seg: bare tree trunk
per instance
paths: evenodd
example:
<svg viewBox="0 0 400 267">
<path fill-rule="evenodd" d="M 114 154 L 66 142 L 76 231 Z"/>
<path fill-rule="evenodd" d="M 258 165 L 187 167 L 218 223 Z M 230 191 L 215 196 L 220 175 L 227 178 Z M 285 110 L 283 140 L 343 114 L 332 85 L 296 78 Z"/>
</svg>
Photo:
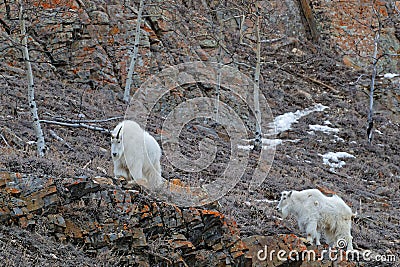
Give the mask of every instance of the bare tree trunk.
<svg viewBox="0 0 400 267">
<path fill-rule="evenodd" d="M 217 79 L 216 91 L 215 100 L 215 105 L 214 109 L 215 121 L 219 123 L 219 110 L 220 96 L 221 78 L 221 71 L 220 60 L 222 51 L 221 46 L 219 46 L 218 51 L 218 62 Z"/>
<path fill-rule="evenodd" d="M 125 102 L 129 103 L 130 99 L 130 93 L 132 81 L 132 77 L 134 72 L 135 65 L 137 60 L 138 51 L 140 39 L 140 32 L 142 17 L 142 13 L 144 4 L 144 0 L 140 0 L 139 9 L 138 13 L 137 20 L 135 35 L 134 50 L 132 55 L 129 69 L 126 82 L 124 94 L 123 98 Z"/>
<path fill-rule="evenodd" d="M 319 36 L 315 21 L 313 14 L 312 9 L 310 5 L 310 0 L 300 0 L 300 4 L 303 15 L 305 17 L 311 36 L 311 37 L 314 42 L 314 43 L 318 43 L 319 39 Z"/>
<path fill-rule="evenodd" d="M 256 130 L 255 135 L 254 150 L 257 151 L 261 151 L 262 147 L 262 143 L 261 120 L 261 116 L 259 102 L 259 89 L 260 67 L 260 63 L 261 57 L 260 53 L 261 49 L 260 30 L 260 15 L 258 12 L 258 7 L 257 9 L 257 13 L 255 29 L 256 31 L 256 42 L 257 40 L 256 49 L 256 68 L 254 78 L 254 105 L 256 121 Z"/>
<path fill-rule="evenodd" d="M 218 54 L 217 59 L 218 63 L 217 78 L 217 82 L 216 89 L 214 113 L 215 117 L 215 121 L 219 123 L 219 107 L 220 99 L 221 79 L 221 71 L 222 57 L 223 59 L 222 52 L 222 46 L 223 36 L 222 32 L 223 26 L 222 21 L 223 19 L 220 13 L 217 10 L 216 15 L 216 16 L 218 23 L 217 29 L 218 47 Z"/>
<path fill-rule="evenodd" d="M 380 37 L 380 33 L 382 25 L 380 20 L 380 16 L 374 7 L 373 10 L 378 20 L 378 29 L 375 34 L 374 41 L 374 49 L 372 59 L 372 70 L 370 88 L 370 99 L 369 103 L 368 122 L 367 135 L 369 143 L 371 143 L 373 134 L 373 112 L 374 94 L 375 80 L 377 72 L 377 64 L 379 60 L 377 55 L 378 53 L 378 49 Z"/>
<path fill-rule="evenodd" d="M 24 2 L 20 1 L 20 12 L 19 16 L 20 24 L 22 39 L 22 49 L 21 47 L 26 68 L 28 85 L 28 100 L 32 119 L 33 123 L 33 127 L 36 135 L 37 149 L 38 156 L 43 157 L 45 150 L 45 142 L 43 132 L 39 121 L 37 105 L 36 106 L 35 97 L 34 84 L 33 77 L 32 68 L 29 56 L 28 45 L 27 46 L 28 41 L 28 37 L 26 31 L 25 21 L 23 16 L 24 12 L 23 3 Z"/>
</svg>

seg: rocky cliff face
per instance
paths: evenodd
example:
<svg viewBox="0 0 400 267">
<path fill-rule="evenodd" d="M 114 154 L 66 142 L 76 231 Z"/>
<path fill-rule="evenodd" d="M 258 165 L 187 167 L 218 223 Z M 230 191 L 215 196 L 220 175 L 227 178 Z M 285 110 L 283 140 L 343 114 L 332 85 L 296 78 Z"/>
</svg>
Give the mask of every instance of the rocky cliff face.
<svg viewBox="0 0 400 267">
<path fill-rule="evenodd" d="M 374 1 L 374 5 L 367 1 L 352 2 L 344 1 L 345 2 L 337 1 L 332 2 L 324 1 L 309 1 L 312 8 L 315 20 L 316 26 L 322 38 L 328 41 L 332 47 L 336 47 L 342 54 L 344 63 L 349 66 L 357 69 L 368 68 L 372 62 L 372 58 L 374 47 L 374 39 L 379 31 L 378 50 L 378 55 L 380 58 L 378 67 L 380 72 L 393 72 L 398 73 L 400 67 L 399 63 L 400 39 L 399 8 L 400 6 L 399 1 Z"/>
<path fill-rule="evenodd" d="M 124 86 L 130 55 L 133 49 L 138 4 L 133 2 L 130 6 L 116 1 L 74 1 L 64 0 L 56 3 L 27 2 L 25 16 L 29 23 L 32 50 L 32 59 L 43 77 L 48 72 L 56 72 L 64 81 L 72 81 L 93 88 L 102 87 L 120 90 Z M 379 14 L 382 26 L 379 55 L 388 54 L 393 55 L 383 58 L 380 70 L 388 72 L 399 72 L 398 57 L 400 47 L 398 15 L 399 6 L 398 1 L 382 2 L 376 3 L 377 16 L 368 2 L 358 4 L 354 3 L 315 1 L 291 1 L 261 1 L 262 12 L 266 15 L 266 44 L 266 51 L 291 44 L 310 40 L 327 45 L 342 52 L 344 62 L 359 69 L 368 67 L 371 62 L 374 35 Z M 166 1 L 156 1 L 145 8 L 145 18 L 141 28 L 141 40 L 138 67 L 136 71 L 141 79 L 165 66 L 183 62 L 199 60 L 216 60 L 218 42 L 222 42 L 227 53 L 223 61 L 227 63 L 244 58 L 240 53 L 252 51 L 238 45 L 253 39 L 252 34 L 254 24 L 248 17 L 254 13 L 249 3 L 238 8 L 234 2 L 222 4 L 217 1 L 204 1 L 200 3 L 193 1 L 178 1 L 174 3 Z M 2 48 L 7 51 L 1 61 L 3 70 L 16 70 L 20 56 L 18 50 L 12 48 L 18 39 L 18 15 L 19 10 L 17 2 L 8 1 L 0 5 L 2 36 Z M 219 9 L 215 16 L 209 14 L 209 10 Z"/>
<path fill-rule="evenodd" d="M 107 266 L 155 266 L 159 264 L 167 266 L 250 266 L 251 258 L 246 257 L 247 245 L 240 239 L 237 227 L 234 222 L 225 218 L 223 214 L 211 209 L 182 208 L 149 199 L 137 191 L 125 190 L 113 185 L 112 179 L 101 178 L 93 179 L 82 178 L 58 180 L 57 178 L 36 176 L 2 172 L 0 176 L 1 204 L 0 218 L 2 225 L 16 225 L 24 229 L 42 229 L 37 231 L 48 238 L 63 244 L 69 243 L 82 248 L 85 253 L 95 258 L 105 257 L 103 264 Z M 70 266 L 55 255 L 59 254 L 54 252 L 46 263 L 61 266 Z M 42 258 L 47 255 L 37 255 Z M 7 260 L 5 254 L 3 260 Z"/>
<path fill-rule="evenodd" d="M 57 4 L 36 3 L 26 10 L 26 16 L 30 23 L 32 54 L 32 60 L 42 63 L 37 65 L 41 72 L 40 76 L 45 76 L 47 72 L 56 72 L 64 81 L 72 81 L 93 88 L 111 88 L 117 91 L 124 87 L 130 55 L 133 50 L 138 5 L 133 2 L 131 6 L 115 1 L 96 1 L 62 1 Z M 143 82 L 147 74 L 158 72 L 163 67 L 182 62 L 201 60 L 216 60 L 218 37 L 230 51 L 224 60 L 233 61 L 227 57 L 240 57 L 237 45 L 243 37 L 251 39 L 253 24 L 249 19 L 240 20 L 241 15 L 246 16 L 251 12 L 250 4 L 242 10 L 236 11 L 234 2 L 225 7 L 216 1 L 198 3 L 194 1 L 171 2 L 165 1 L 157 1 L 145 8 L 145 18 L 142 26 L 139 59 L 136 71 Z M 305 33 L 301 21 L 299 8 L 294 1 L 266 1 L 264 5 L 270 22 L 275 27 L 268 37 L 279 45 L 294 42 L 291 38 L 305 38 Z M 18 6 L 16 2 L 8 2 L 1 5 L 3 26 L 3 47 L 14 46 L 12 39 L 18 38 L 17 23 L 13 18 L 18 18 Z M 9 66 L 18 66 L 19 51 L 11 48 L 2 62 Z M 222 8 L 216 18 L 206 13 L 215 8 Z M 242 38 L 238 35 L 242 31 Z"/>
</svg>

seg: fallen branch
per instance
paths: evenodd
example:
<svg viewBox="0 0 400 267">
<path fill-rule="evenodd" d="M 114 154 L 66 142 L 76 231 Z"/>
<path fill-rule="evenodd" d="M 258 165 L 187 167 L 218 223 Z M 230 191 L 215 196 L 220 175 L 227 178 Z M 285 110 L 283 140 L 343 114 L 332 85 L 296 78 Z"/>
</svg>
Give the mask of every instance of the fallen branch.
<svg viewBox="0 0 400 267">
<path fill-rule="evenodd" d="M 62 138 L 56 134 L 53 130 L 49 130 L 51 136 L 56 139 L 56 140 L 61 142 L 71 150 L 74 150 L 74 148 L 70 145 Z"/>
<path fill-rule="evenodd" d="M 278 67 L 280 69 L 289 73 L 293 75 L 298 76 L 302 78 L 310 81 L 314 83 L 324 87 L 336 93 L 339 93 L 339 91 L 331 86 L 326 84 L 319 80 L 303 75 L 299 73 L 293 73 L 293 72 L 286 69 L 285 69 Z"/>
<path fill-rule="evenodd" d="M 352 82 L 350 83 L 351 85 L 358 84 L 358 83 L 361 79 L 364 75 L 365 77 L 365 74 L 361 74 L 357 79 L 355 82 Z"/>
<path fill-rule="evenodd" d="M 4 138 L 8 139 L 11 143 L 16 145 L 16 146 L 20 148 L 24 148 L 25 144 L 25 141 L 21 138 L 9 128 L 5 126 L 0 130 L 3 136 L 4 133 Z"/>
<path fill-rule="evenodd" d="M 84 166 L 83 169 L 86 169 L 92 162 L 91 158 Z"/>
<path fill-rule="evenodd" d="M 53 118 L 54 121 L 62 122 L 66 123 L 70 123 L 74 124 L 78 123 L 98 123 L 107 122 L 115 120 L 123 119 L 125 117 L 121 116 L 117 116 L 119 117 L 113 117 L 105 119 L 95 120 L 74 120 L 59 118 Z"/>
<path fill-rule="evenodd" d="M 22 69 L 17 67 L 14 67 L 2 62 L 0 62 L 0 66 L 5 69 L 6 69 L 8 73 L 13 73 L 21 75 L 24 75 L 25 73 L 26 72 Z"/>
<path fill-rule="evenodd" d="M 339 91 L 331 86 L 324 83 L 323 82 L 313 78 L 306 76 L 305 76 L 301 74 L 296 74 L 301 77 L 309 80 L 317 84 L 327 88 L 336 93 L 339 93 Z"/>
<path fill-rule="evenodd" d="M 11 147 L 8 143 L 4 136 L 1 134 L 0 135 L 0 136 L 5 144 L 9 147 Z"/>
<path fill-rule="evenodd" d="M 314 78 L 309 77 L 301 74 L 297 72 L 294 72 L 283 67 L 288 64 L 300 64 L 307 61 L 309 59 L 299 62 L 287 62 L 280 66 L 278 65 L 277 67 L 278 69 L 286 72 L 292 75 L 297 76 L 310 81 L 314 83 L 324 87 L 336 93 L 340 93 L 338 92 L 340 91 L 331 86 L 321 81 Z M 277 65 L 277 62 L 272 62 L 276 65 Z M 263 62 L 264 65 L 267 62 Z M 270 63 L 272 63 L 271 61 Z"/>
<path fill-rule="evenodd" d="M 253 70 L 255 70 L 255 67 L 254 67 L 242 62 L 233 61 L 233 63 L 240 66 L 244 66 Z"/>
<path fill-rule="evenodd" d="M 84 123 L 68 123 L 56 121 L 42 120 L 39 121 L 42 123 L 51 124 L 56 125 L 68 127 L 77 128 L 84 128 L 96 131 L 99 131 L 103 133 L 110 134 L 110 130 L 101 127 L 89 125 Z"/>
</svg>

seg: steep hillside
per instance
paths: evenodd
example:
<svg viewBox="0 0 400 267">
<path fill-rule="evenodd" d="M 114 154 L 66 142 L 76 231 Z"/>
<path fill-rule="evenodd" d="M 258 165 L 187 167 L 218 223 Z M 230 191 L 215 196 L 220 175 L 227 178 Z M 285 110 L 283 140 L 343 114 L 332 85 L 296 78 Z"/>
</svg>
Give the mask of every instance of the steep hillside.
<svg viewBox="0 0 400 267">
<path fill-rule="evenodd" d="M 36 157 L 35 137 L 30 120 L 25 67 L 15 40 L 19 40 L 18 5 L 8 1 L 0 4 L 0 103 L 0 170 L 4 173 L 22 173 L 24 177 L 36 177 L 45 184 L 51 176 L 60 201 L 46 209 L 30 211 L 23 215 L 34 214 L 35 225 L 27 227 L 13 209 L 0 210 L 0 245 L 3 249 L 0 258 L 7 266 L 25 266 L 16 260 L 23 250 L 27 267 L 32 264 L 72 266 L 79 263 L 88 266 L 103 266 L 144 263 L 138 266 L 193 266 L 206 266 L 207 258 L 222 266 L 248 263 L 247 259 L 255 256 L 252 247 L 230 248 L 239 240 L 248 240 L 248 247 L 254 240 L 254 236 L 267 236 L 266 241 L 277 240 L 280 234 L 302 235 L 293 219 L 281 221 L 275 209 L 281 190 L 319 188 L 336 192 L 358 213 L 353 223 L 354 246 L 357 250 L 372 250 L 374 255 L 395 255 L 397 262 L 360 262 L 361 266 L 398 266 L 400 241 L 400 157 L 399 152 L 400 96 L 399 77 L 383 78 L 386 71 L 382 67 L 376 80 L 373 139 L 369 144 L 366 130 L 369 101 L 370 69 L 343 62 L 344 55 L 333 49 L 331 40 L 314 40 L 310 34 L 310 21 L 304 22 L 304 7 L 296 1 L 260 1 L 259 9 L 263 10 L 261 28 L 262 33 L 260 94 L 268 103 L 261 123 L 267 131 L 273 122 L 278 126 L 270 136 L 265 130 L 266 161 L 259 153 L 249 151 L 255 127 L 255 117 L 252 104 L 252 84 L 243 85 L 246 77 L 254 77 L 256 57 L 254 26 L 255 7 L 245 0 L 240 7 L 235 1 L 154 1 L 146 6 L 132 93 L 143 92 L 143 97 L 127 105 L 122 99 L 134 38 L 139 1 L 133 1 L 131 7 L 116 1 L 64 1 L 55 5 L 39 2 L 27 2 L 25 7 L 39 116 L 41 120 L 72 124 L 68 126 L 42 122 L 47 148 L 45 158 Z M 156 200 L 145 192 L 130 192 L 111 180 L 113 172 L 107 132 L 88 129 L 88 125 L 111 130 L 126 115 L 137 115 L 136 104 L 142 100 L 155 104 L 144 119 L 146 128 L 163 147 L 162 165 L 164 178 L 195 186 L 221 181 L 234 187 L 210 206 L 193 208 L 179 207 L 173 211 L 170 205 Z M 119 199 L 111 199 L 107 208 L 101 209 L 92 200 L 111 195 L 114 191 L 152 206 L 155 216 L 170 212 L 176 216 L 186 210 L 196 210 L 202 222 L 210 221 L 199 228 L 203 235 L 193 236 L 198 224 L 185 227 L 180 236 L 168 233 L 169 225 L 155 233 L 147 226 L 136 222 L 128 227 L 143 229 L 147 244 L 140 247 L 139 260 L 127 256 L 127 252 L 119 247 L 94 244 L 84 238 L 110 229 L 90 229 L 79 238 L 50 219 L 55 213 L 86 228 L 82 220 L 110 223 L 107 218 L 114 216 L 116 229 L 124 223 L 121 213 L 113 210 L 113 205 L 118 206 Z M 233 75 L 220 88 L 210 80 L 197 81 L 216 73 L 196 73 L 192 69 L 181 76 L 161 76 L 168 67 L 201 60 L 219 62 L 234 69 Z M 233 140 L 230 126 L 245 128 L 239 152 L 246 155 L 246 162 L 238 181 L 220 180 L 226 170 L 235 167 L 232 157 L 237 145 Z M 28 187 L 13 192 L 14 184 L 0 184 L 0 203 L 20 208 L 14 200 L 31 193 Z M 168 151 L 169 129 L 166 122 L 171 121 L 186 121 L 175 137 L 179 150 L 178 161 Z M 97 187 L 64 206 L 69 198 L 60 193 L 70 189 L 74 182 Z M 252 187 L 250 182 L 258 171 L 269 173 L 259 186 Z M 220 121 L 214 118 L 217 89 L 220 103 Z M 94 176 L 110 181 L 99 187 L 93 181 Z M 316 30 L 320 30 L 321 13 L 317 13 Z M 211 238 L 214 226 L 219 233 L 217 241 Z M 142 216 L 145 212 L 132 212 L 130 219 Z M 209 100 L 205 106 L 194 102 L 205 98 Z M 192 113 L 172 112 L 184 107 Z M 211 244 L 203 244 L 201 239 L 207 235 Z M 200 111 L 206 106 L 210 119 Z M 348 157 L 335 158 L 337 151 Z M 158 86 L 164 90 L 157 100 Z M 159 84 L 152 77 L 164 78 Z M 242 260 L 229 262 L 237 256 Z M 189 161 L 190 165 L 176 164 Z M 240 253 L 249 250 L 245 257 Z"/>
</svg>

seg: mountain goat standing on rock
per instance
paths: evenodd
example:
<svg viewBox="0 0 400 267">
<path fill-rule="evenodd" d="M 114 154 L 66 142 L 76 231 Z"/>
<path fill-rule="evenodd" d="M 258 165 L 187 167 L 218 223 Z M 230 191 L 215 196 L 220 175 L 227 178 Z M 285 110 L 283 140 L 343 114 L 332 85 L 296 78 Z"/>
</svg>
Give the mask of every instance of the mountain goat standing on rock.
<svg viewBox="0 0 400 267">
<path fill-rule="evenodd" d="M 128 182 L 128 184 L 137 183 L 149 188 L 157 188 L 161 186 L 163 182 L 163 178 L 161 176 L 161 167 L 160 163 L 161 153 L 161 149 L 156 140 L 147 132 L 140 127 L 135 121 L 125 120 L 118 124 L 111 133 L 111 153 L 114 165 L 114 174 L 116 177 L 123 176 Z"/>
<path fill-rule="evenodd" d="M 329 197 L 324 195 L 317 189 L 309 189 L 301 191 L 283 191 L 277 209 L 282 215 L 283 219 L 290 215 L 296 217 L 300 231 L 306 232 L 308 241 L 312 243 L 315 241 L 316 245 L 320 245 L 320 238 L 322 232 L 331 247 L 336 246 L 337 242 L 342 239 L 346 241 L 347 246 L 347 250 L 353 250 L 352 242 L 351 229 L 352 218 L 354 215 L 351 209 L 339 196 L 335 195 Z"/>
</svg>

